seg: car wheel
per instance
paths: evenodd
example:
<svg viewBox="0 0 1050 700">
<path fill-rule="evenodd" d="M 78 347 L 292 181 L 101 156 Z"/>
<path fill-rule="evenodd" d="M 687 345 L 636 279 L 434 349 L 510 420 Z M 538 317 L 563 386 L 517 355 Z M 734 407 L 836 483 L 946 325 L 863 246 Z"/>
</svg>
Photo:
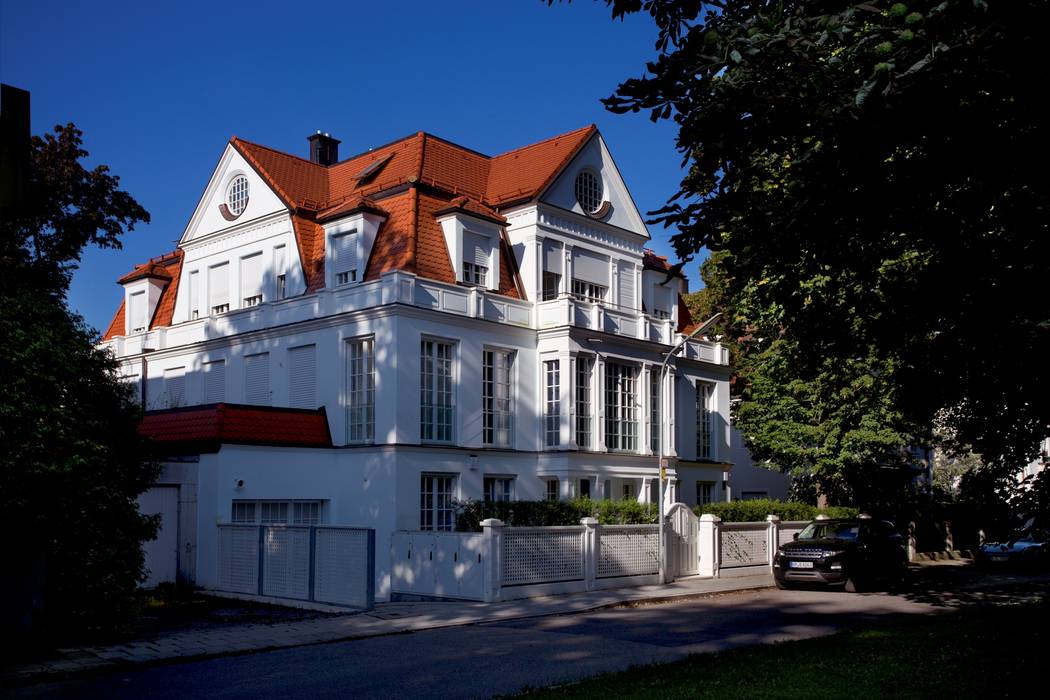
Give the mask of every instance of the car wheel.
<svg viewBox="0 0 1050 700">
<path fill-rule="evenodd" d="M 863 591 L 863 587 L 856 577 L 850 576 L 846 581 L 844 586 L 844 590 L 849 593 L 858 593 Z"/>
</svg>

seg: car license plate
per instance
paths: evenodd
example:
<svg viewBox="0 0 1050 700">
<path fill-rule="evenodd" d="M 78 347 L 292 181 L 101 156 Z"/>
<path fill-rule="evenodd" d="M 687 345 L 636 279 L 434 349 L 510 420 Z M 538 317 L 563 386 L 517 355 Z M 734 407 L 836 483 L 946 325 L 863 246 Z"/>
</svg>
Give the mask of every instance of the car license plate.
<svg viewBox="0 0 1050 700">
<path fill-rule="evenodd" d="M 807 561 L 789 561 L 789 568 L 804 569 L 813 569 L 813 562 Z"/>
<path fill-rule="evenodd" d="M 1005 556 L 991 556 L 990 559 L 991 561 L 1002 562 L 1007 561 L 1008 558 Z"/>
</svg>

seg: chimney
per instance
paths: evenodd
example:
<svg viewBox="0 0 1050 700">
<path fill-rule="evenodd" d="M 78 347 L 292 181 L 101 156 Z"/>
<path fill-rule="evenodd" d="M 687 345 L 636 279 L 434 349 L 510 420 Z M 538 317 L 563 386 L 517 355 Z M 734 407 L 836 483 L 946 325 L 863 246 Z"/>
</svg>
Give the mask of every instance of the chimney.
<svg viewBox="0 0 1050 700">
<path fill-rule="evenodd" d="M 326 166 L 336 163 L 338 160 L 338 145 L 340 141 L 332 137 L 327 133 L 323 133 L 319 130 L 307 138 L 310 144 L 310 160 L 315 163 Z"/>
</svg>

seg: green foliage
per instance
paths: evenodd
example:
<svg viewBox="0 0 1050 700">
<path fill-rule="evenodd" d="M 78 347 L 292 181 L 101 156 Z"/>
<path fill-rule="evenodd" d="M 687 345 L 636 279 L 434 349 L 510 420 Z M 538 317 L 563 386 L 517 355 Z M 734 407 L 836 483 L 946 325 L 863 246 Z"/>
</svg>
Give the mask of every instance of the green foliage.
<svg viewBox="0 0 1050 700">
<path fill-rule="evenodd" d="M 481 531 L 481 521 L 491 518 L 500 519 L 506 526 L 556 526 L 579 525 L 582 518 L 594 516 L 602 525 L 631 524 L 654 524 L 658 522 L 658 509 L 656 505 L 625 500 L 604 500 L 577 499 L 569 501 L 511 501 L 507 502 L 467 501 L 456 503 L 456 523 L 458 531 Z"/>
<path fill-rule="evenodd" d="M 860 512 L 858 508 L 842 507 L 832 507 L 822 510 L 810 504 L 797 502 L 787 502 L 770 499 L 758 499 L 711 503 L 693 508 L 697 515 L 710 514 L 717 516 L 724 522 L 752 522 L 765 521 L 768 515 L 776 515 L 783 521 L 806 521 L 815 519 L 817 515 L 824 514 L 834 518 L 843 518 L 856 517 Z"/>
<path fill-rule="evenodd" d="M 1050 297 L 1044 290 L 1050 275 L 1050 189 L 1039 186 L 1050 149 L 1050 121 L 1042 92 L 1044 55 L 1040 29 L 1050 21 L 1050 4 L 1039 0 L 992 3 L 952 0 L 897 3 L 608 0 L 615 17 L 634 12 L 649 13 L 658 28 L 657 56 L 642 77 L 626 79 L 604 104 L 615 113 L 647 111 L 653 120 L 673 119 L 678 128 L 677 146 L 690 166 L 679 191 L 653 219 L 677 230 L 672 239 L 681 258 L 709 248 L 719 285 L 702 303 L 727 311 L 729 335 L 740 340 L 737 423 L 758 458 L 797 476 L 820 494 L 869 509 L 904 497 L 909 476 L 906 447 L 928 443 L 936 416 L 1002 476 L 1031 460 L 1050 420 Z"/>
<path fill-rule="evenodd" d="M 137 434 L 140 412 L 127 385 L 119 381 L 112 356 L 94 347 L 98 335 L 64 305 L 69 276 L 85 245 L 117 246 L 119 233 L 146 214 L 101 166 L 90 172 L 81 167 L 80 132 L 71 126 L 56 128 L 56 136 L 32 139 L 32 172 L 27 199 L 0 222 L 0 251 L 4 272 L 0 284 L 0 396 L 0 514 L 11 543 L 4 574 L 13 591 L 4 608 L 14 616 L 3 623 L 25 631 L 73 634 L 94 626 L 109 627 L 130 613 L 144 568 L 140 542 L 155 535 L 156 521 L 138 514 L 136 498 L 156 477 L 158 470 L 147 442 Z"/>
</svg>

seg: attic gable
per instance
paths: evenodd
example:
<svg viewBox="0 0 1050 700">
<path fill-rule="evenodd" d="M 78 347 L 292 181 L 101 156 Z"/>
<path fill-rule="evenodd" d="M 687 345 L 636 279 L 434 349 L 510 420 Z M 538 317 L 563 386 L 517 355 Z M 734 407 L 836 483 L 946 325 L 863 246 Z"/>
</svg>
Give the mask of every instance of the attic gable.
<svg viewBox="0 0 1050 700">
<path fill-rule="evenodd" d="M 641 215 L 601 135 L 596 132 L 563 168 L 553 182 L 541 195 L 541 201 L 635 233 L 648 239 L 649 235 Z M 601 184 L 601 197 L 603 204 L 597 213 L 584 211 L 577 198 L 576 189 L 577 179 L 584 171 L 596 177 Z"/>
</svg>

